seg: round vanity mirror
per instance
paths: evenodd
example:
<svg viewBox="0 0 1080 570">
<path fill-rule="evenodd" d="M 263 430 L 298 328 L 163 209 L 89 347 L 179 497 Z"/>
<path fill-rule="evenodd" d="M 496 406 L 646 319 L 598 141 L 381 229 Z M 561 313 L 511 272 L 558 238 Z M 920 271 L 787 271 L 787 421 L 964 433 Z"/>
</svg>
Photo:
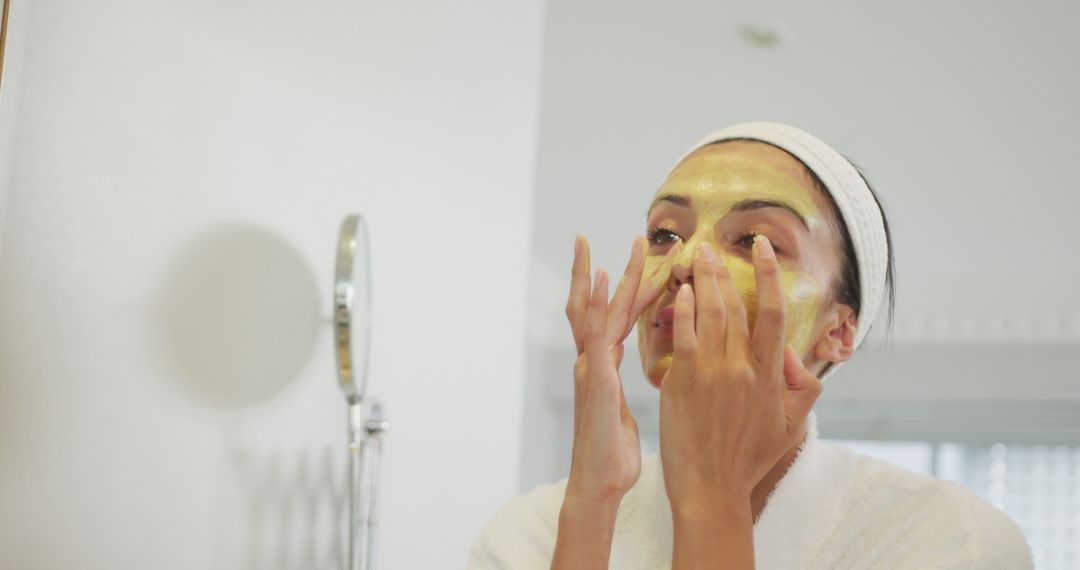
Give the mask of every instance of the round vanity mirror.
<svg viewBox="0 0 1080 570">
<path fill-rule="evenodd" d="M 365 394 L 370 336 L 370 257 L 367 224 L 360 214 L 350 214 L 343 220 L 339 233 L 334 288 L 335 351 L 339 383 L 349 403 L 359 403 Z"/>
</svg>

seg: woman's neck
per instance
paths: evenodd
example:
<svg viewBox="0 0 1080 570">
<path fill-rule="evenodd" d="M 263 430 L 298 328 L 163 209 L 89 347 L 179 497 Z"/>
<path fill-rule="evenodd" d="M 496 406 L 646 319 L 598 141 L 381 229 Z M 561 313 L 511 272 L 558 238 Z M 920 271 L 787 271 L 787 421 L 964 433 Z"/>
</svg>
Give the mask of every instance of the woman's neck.
<svg viewBox="0 0 1080 570">
<path fill-rule="evenodd" d="M 806 437 L 805 423 L 801 435 L 798 439 L 798 443 L 789 449 L 754 488 L 751 495 L 751 504 L 754 522 L 756 522 L 764 509 L 767 500 L 794 462 Z"/>
</svg>

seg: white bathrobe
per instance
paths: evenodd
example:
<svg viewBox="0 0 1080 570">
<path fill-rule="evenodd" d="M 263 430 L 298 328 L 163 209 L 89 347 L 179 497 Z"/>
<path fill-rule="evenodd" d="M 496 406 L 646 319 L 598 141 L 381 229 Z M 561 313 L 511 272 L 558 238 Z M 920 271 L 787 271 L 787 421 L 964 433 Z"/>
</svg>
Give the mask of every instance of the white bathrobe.
<svg viewBox="0 0 1080 570">
<path fill-rule="evenodd" d="M 753 531 L 756 568 L 771 570 L 819 569 L 987 569 L 1022 570 L 1033 568 L 1030 550 L 1018 527 L 1007 515 L 959 485 L 903 470 L 893 465 L 817 440 L 816 413 L 811 412 L 807 422 L 807 437 L 798 456 L 767 501 Z M 566 480 L 538 487 L 501 507 L 473 543 L 468 570 L 549 569 L 556 539 L 557 523 L 566 485 Z M 640 479 L 622 500 L 617 516 L 609 567 L 618 570 L 671 568 L 673 533 L 670 506 L 664 487 L 661 464 L 655 454 L 644 459 Z"/>
</svg>

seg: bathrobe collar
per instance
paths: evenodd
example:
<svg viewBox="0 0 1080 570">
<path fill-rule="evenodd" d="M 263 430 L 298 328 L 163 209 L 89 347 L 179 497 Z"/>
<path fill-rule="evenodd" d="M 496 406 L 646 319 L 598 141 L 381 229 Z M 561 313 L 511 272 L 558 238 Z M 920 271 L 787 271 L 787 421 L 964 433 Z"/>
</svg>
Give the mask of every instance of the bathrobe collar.
<svg viewBox="0 0 1080 570">
<path fill-rule="evenodd" d="M 819 443 L 816 413 L 812 410 L 806 421 L 807 435 L 793 463 L 768 498 L 753 530 L 756 566 L 763 569 L 803 567 L 838 523 L 848 508 L 854 473 L 854 464 L 842 455 L 837 455 L 831 446 Z M 637 485 L 624 501 L 616 522 L 612 563 L 612 568 L 638 568 L 644 560 L 671 560 L 673 534 L 670 505 L 665 490 L 661 464 L 657 454 L 645 466 Z"/>
<path fill-rule="evenodd" d="M 807 436 L 794 462 L 768 498 L 764 508 L 754 526 L 755 559 L 759 568 L 795 568 L 804 566 L 837 525 L 848 509 L 855 471 L 854 462 L 818 441 L 816 412 L 812 411 L 807 418 L 806 426 Z"/>
</svg>

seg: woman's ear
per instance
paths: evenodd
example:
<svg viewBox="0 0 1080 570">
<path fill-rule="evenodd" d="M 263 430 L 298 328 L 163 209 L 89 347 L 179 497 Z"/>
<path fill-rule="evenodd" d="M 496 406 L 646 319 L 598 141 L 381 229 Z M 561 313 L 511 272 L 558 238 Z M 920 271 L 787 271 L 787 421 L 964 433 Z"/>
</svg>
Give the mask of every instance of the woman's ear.
<svg viewBox="0 0 1080 570">
<path fill-rule="evenodd" d="M 833 362 L 845 362 L 853 356 L 857 321 L 857 314 L 850 306 L 836 302 L 826 315 L 825 327 L 819 339 L 812 352 L 814 360 Z"/>
</svg>

